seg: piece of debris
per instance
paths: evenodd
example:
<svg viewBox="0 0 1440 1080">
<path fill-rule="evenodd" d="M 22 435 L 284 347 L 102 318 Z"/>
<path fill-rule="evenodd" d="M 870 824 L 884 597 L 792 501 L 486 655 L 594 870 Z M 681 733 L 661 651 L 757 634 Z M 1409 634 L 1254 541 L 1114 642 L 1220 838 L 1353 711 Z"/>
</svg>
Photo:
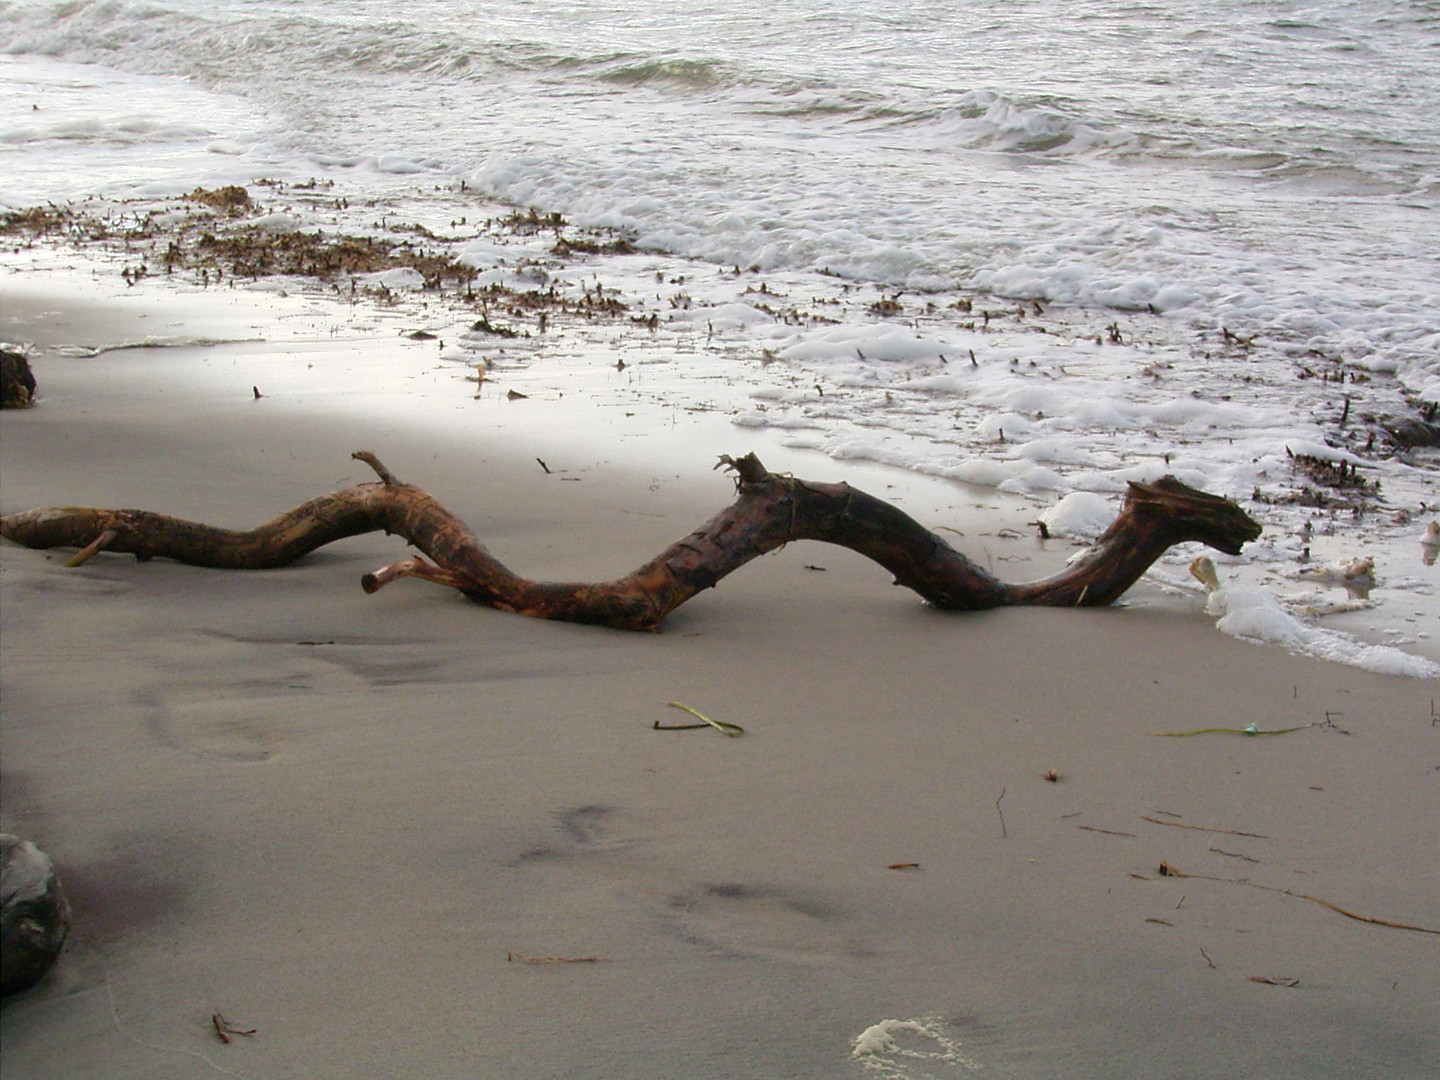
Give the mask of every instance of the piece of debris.
<svg viewBox="0 0 1440 1080">
<path fill-rule="evenodd" d="M 212 1015 L 212 1023 L 217 1035 L 223 1043 L 230 1044 L 230 1035 L 252 1036 L 256 1034 L 256 1029 L 241 1029 L 233 1026 L 225 1019 L 221 1013 L 217 1012 Z"/>
<path fill-rule="evenodd" d="M 1206 556 L 1199 556 L 1190 563 L 1188 568 L 1191 575 L 1201 582 L 1207 593 L 1212 593 L 1220 589 L 1220 582 L 1212 560 Z"/>
<path fill-rule="evenodd" d="M 689 706 L 676 701 L 669 701 L 666 705 L 685 711 L 703 722 L 698 724 L 662 725 L 657 719 L 652 726 L 652 730 L 696 730 L 709 726 L 730 737 L 737 737 L 744 734 L 744 729 L 739 725 L 723 721 L 717 721 L 712 719 Z"/>
<path fill-rule="evenodd" d="M 1261 834 L 1195 825 L 1178 822 L 1165 821 L 1149 815 L 1141 815 L 1141 820 L 1155 824 L 1191 830 L 1262 839 L 1271 839 L 1271 837 Z M 1166 873 L 1165 864 L 1162 863 L 1161 874 Z"/>
<path fill-rule="evenodd" d="M 1298 571 L 1299 577 L 1324 585 L 1343 586 L 1350 596 L 1365 599 L 1376 584 L 1374 572 L 1374 558 L 1369 556 L 1338 559 L 1328 564 L 1314 567 L 1305 567 Z"/>
</svg>

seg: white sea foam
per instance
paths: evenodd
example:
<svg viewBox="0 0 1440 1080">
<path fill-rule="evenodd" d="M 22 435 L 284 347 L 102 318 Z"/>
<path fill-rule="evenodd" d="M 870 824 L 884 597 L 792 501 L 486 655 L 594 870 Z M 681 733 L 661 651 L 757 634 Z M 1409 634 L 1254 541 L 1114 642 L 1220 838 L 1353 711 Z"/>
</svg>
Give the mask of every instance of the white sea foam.
<svg viewBox="0 0 1440 1080">
<path fill-rule="evenodd" d="M 1339 662 L 1383 674 L 1432 679 L 1440 677 L 1440 664 L 1390 646 L 1365 644 L 1347 635 L 1306 623 L 1285 609 L 1273 592 L 1261 588 L 1224 588 L 1211 593 L 1206 611 L 1217 617 L 1217 628 L 1237 638 L 1277 645 L 1324 660 Z"/>
<path fill-rule="evenodd" d="M 1053 507 L 1041 514 L 1039 519 L 1045 523 L 1049 531 L 1055 535 L 1091 539 L 1099 536 L 1116 519 L 1118 507 L 1105 498 L 1091 492 L 1076 491 L 1066 495 Z"/>
</svg>

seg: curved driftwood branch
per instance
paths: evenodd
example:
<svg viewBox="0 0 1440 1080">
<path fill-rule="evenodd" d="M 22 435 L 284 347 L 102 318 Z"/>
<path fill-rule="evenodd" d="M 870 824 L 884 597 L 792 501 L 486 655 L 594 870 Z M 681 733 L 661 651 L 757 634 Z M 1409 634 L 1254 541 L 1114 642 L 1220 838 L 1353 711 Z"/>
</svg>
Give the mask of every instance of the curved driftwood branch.
<svg viewBox="0 0 1440 1080">
<path fill-rule="evenodd" d="M 814 483 L 768 472 L 753 454 L 719 462 L 734 472 L 738 497 L 732 505 L 625 577 L 606 583 L 545 583 L 521 578 L 493 557 L 462 521 L 419 487 L 398 481 L 371 453 L 352 455 L 373 467 L 381 479 L 314 499 L 252 530 L 241 533 L 143 511 L 84 508 L 41 508 L 0 518 L 0 535 L 33 548 L 80 547 L 73 565 L 103 550 L 132 553 L 143 561 L 158 556 L 215 568 L 260 569 L 284 566 L 319 547 L 339 539 L 378 530 L 400 535 L 427 557 L 411 557 L 364 576 L 362 586 L 370 593 L 399 577 L 416 576 L 460 591 L 476 602 L 518 614 L 631 629 L 653 629 L 680 604 L 754 558 L 796 540 L 816 540 L 848 547 L 884 566 L 897 580 L 940 609 L 975 610 L 1009 605 L 1096 606 L 1114 601 L 1171 545 L 1193 540 L 1232 554 L 1260 535 L 1260 527 L 1231 501 L 1190 488 L 1169 476 L 1149 485 L 1132 484 L 1121 514 L 1086 556 L 1052 578 L 1020 585 L 1000 581 L 894 506 L 843 484 Z"/>
</svg>

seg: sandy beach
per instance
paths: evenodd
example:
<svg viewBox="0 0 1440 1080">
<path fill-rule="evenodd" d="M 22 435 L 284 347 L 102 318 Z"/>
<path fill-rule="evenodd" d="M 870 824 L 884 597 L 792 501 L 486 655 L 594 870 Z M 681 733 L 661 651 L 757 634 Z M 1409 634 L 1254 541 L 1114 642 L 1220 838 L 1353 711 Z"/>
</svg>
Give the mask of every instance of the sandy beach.
<svg viewBox="0 0 1440 1080">
<path fill-rule="evenodd" d="M 74 570 L 61 554 L 0 545 L 3 829 L 32 839 L 53 856 L 75 911 L 62 960 L 39 986 L 3 1006 L 6 1080 L 77 1076 L 739 1078 L 1423 1077 L 1440 1057 L 1440 737 L 1435 684 L 1298 658 L 1222 636 L 1202 614 L 1144 607 L 937 614 L 850 552 L 801 544 L 758 561 L 680 609 L 657 635 L 560 625 L 494 612 L 412 580 L 366 597 L 359 575 L 404 555 L 399 541 L 376 534 L 332 546 L 280 572 L 227 573 L 103 554 Z M 500 557 L 533 577 L 605 579 L 627 571 L 730 501 L 714 456 L 756 449 L 773 470 L 883 487 L 886 475 L 791 451 L 702 413 L 630 430 L 564 402 L 455 399 L 455 374 L 387 376 L 396 333 L 327 335 L 320 309 L 266 295 L 172 305 L 10 277 L 0 298 L 0 338 L 31 342 L 41 404 L 0 418 L 0 510 L 57 505 L 132 506 L 244 528 L 325 491 L 370 479 L 349 453 L 364 447 L 461 514 Z M 746 729 L 742 737 L 652 727 L 684 720 L 671 700 Z M 996 568 L 1003 576 L 1034 577 L 1069 553 L 1028 547 Z M 957 545 L 978 558 L 1002 524 L 969 507 Z M 82 354 L 149 335 L 172 339 L 166 347 Z M 927 488 L 896 486 L 925 521 Z M 1274 737 L 1188 731 L 1255 726 Z"/>
</svg>

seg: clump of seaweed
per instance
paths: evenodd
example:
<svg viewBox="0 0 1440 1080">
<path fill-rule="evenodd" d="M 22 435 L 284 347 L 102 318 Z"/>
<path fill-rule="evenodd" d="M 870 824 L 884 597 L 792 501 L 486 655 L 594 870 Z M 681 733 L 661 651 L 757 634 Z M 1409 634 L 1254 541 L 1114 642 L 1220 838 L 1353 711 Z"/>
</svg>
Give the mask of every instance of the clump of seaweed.
<svg viewBox="0 0 1440 1080">
<path fill-rule="evenodd" d="M 1358 465 L 1343 458 L 1330 459 L 1310 454 L 1295 454 L 1287 448 L 1286 452 L 1296 473 L 1304 479 L 1293 490 L 1280 494 L 1265 494 L 1257 487 L 1252 496 L 1255 501 L 1271 505 L 1305 506 L 1319 509 L 1349 511 L 1357 516 L 1378 508 L 1381 486 L 1379 479 L 1368 479 L 1360 474 Z"/>
<path fill-rule="evenodd" d="M 623 236 L 606 241 L 592 235 L 588 237 L 559 238 L 551 250 L 551 254 L 560 258 L 568 258 L 576 254 L 602 255 L 633 254 L 637 249 L 631 241 Z"/>
<path fill-rule="evenodd" d="M 465 238 L 441 236 L 421 223 L 376 222 L 374 234 L 288 228 L 272 219 L 259 220 L 265 210 L 245 188 L 235 185 L 212 189 L 197 188 L 179 199 L 132 209 L 133 204 L 50 205 L 0 214 L 0 236 L 34 239 L 59 237 L 78 245 L 102 245 L 124 254 L 124 280 L 131 285 L 154 273 L 192 272 L 204 283 L 282 276 L 307 278 L 339 288 L 348 277 L 352 294 L 357 290 L 355 278 L 401 267 L 418 272 L 428 290 L 440 291 L 453 283 L 459 300 L 483 312 L 477 328 L 504 338 L 519 332 L 491 320 L 491 310 L 517 318 L 539 316 L 541 332 L 551 314 L 568 314 L 588 320 L 620 317 L 629 307 L 597 282 L 593 288 L 525 290 L 495 283 L 477 291 L 473 284 L 481 271 L 444 248 Z M 547 255 L 553 260 L 579 255 L 627 254 L 636 250 L 630 238 L 597 228 L 566 236 L 570 223 L 561 215 L 532 208 L 485 221 L 483 229 L 527 237 L 553 230 L 556 242 Z M 282 196 L 286 189 L 280 181 L 260 181 L 256 184 Z M 292 186 L 293 192 L 317 192 L 320 182 Z M 392 298 L 384 286 L 365 289 L 383 300 Z M 345 199 L 324 200 L 338 212 L 349 208 Z"/>
<path fill-rule="evenodd" d="M 577 255 L 610 255 L 635 253 L 637 249 L 632 240 L 611 230 L 599 229 L 579 229 L 579 235 L 564 236 L 564 230 L 571 228 L 570 223 L 559 212 L 541 213 L 537 208 L 531 207 L 525 211 L 517 210 L 498 220 L 487 221 L 487 225 L 496 224 L 514 235 L 526 237 L 549 231 L 555 233 L 555 242 L 550 251 L 551 256 L 564 259 Z"/>
<path fill-rule="evenodd" d="M 491 311 L 501 312 L 513 318 L 526 318 L 539 315 L 543 323 L 550 314 L 565 314 L 589 320 L 605 317 L 618 317 L 628 311 L 628 306 L 613 292 L 606 292 L 597 285 L 595 289 L 583 288 L 580 297 L 558 290 L 553 284 L 544 289 L 517 289 L 498 283 L 492 283 L 478 290 L 468 289 L 464 297 L 484 313 L 473 329 L 501 336 L 515 336 L 513 332 L 491 321 Z"/>
<path fill-rule="evenodd" d="M 103 214 L 50 206 L 9 212 L 0 217 L 0 235 L 36 238 L 60 235 L 79 243 L 117 243 L 131 256 L 137 245 L 150 245 L 133 267 L 127 260 L 125 278 L 132 282 L 154 272 L 148 264 L 158 263 L 168 274 L 180 269 L 199 272 L 207 283 L 212 277 L 256 278 L 287 274 L 331 282 L 343 276 L 372 273 L 401 267 L 417 270 L 431 289 L 451 280 L 462 286 L 475 279 L 479 271 L 453 256 L 408 240 L 264 227 L 241 219 L 259 210 L 244 188 L 232 187 L 210 191 L 198 189 L 183 198 L 179 208 L 152 209 L 131 214 L 110 210 Z M 185 206 L 194 202 L 207 209 L 197 213 L 184 213 Z M 437 242 L 427 229 L 418 238 Z"/>
<path fill-rule="evenodd" d="M 222 211 L 231 216 L 237 216 L 252 210 L 254 204 L 246 188 L 236 185 L 230 185 L 215 189 L 206 189 L 198 187 L 185 197 L 188 201 L 195 202 Z"/>
<path fill-rule="evenodd" d="M 49 205 L 0 214 L 0 236 L 34 240 L 59 238 L 77 246 L 103 246 L 125 259 L 122 274 L 129 286 L 157 273 L 191 272 L 203 285 L 284 276 L 308 279 L 340 289 L 348 282 L 350 294 L 362 291 L 385 303 L 395 298 L 385 285 L 368 285 L 355 279 L 402 267 L 418 272 L 427 290 L 442 292 L 454 285 L 449 298 L 481 313 L 475 329 L 500 337 L 519 336 L 522 331 L 504 324 L 501 318 L 535 320 L 542 334 L 553 315 L 568 315 L 588 321 L 620 318 L 629 306 L 599 284 L 528 289 L 498 282 L 475 288 L 480 269 L 445 248 L 484 233 L 529 238 L 554 233 L 552 248 L 537 248 L 518 261 L 544 283 L 559 262 L 577 256 L 627 254 L 637 250 L 629 237 L 604 229 L 575 230 L 561 214 L 529 208 L 467 227 L 464 217 L 450 223 L 455 235 L 441 235 L 419 222 L 377 221 L 372 229 L 358 232 L 291 227 L 263 207 L 245 186 L 232 185 L 213 189 L 198 188 L 177 199 L 139 204 L 88 201 L 77 205 Z M 276 197 L 295 194 L 326 212 L 342 213 L 351 208 L 345 198 L 315 198 L 330 182 L 292 185 L 265 179 L 254 184 Z"/>
<path fill-rule="evenodd" d="M 1296 469 L 1329 490 L 1362 494 L 1378 494 L 1379 480 L 1368 480 L 1360 476 L 1358 466 L 1342 458 L 1328 459 L 1308 454 L 1289 454 Z"/>
<path fill-rule="evenodd" d="M 558 211 L 542 215 L 536 207 L 530 207 L 527 213 L 517 210 L 499 221 L 501 225 L 518 235 L 531 235 L 544 230 L 553 230 L 558 231 L 569 224 Z"/>
<path fill-rule="evenodd" d="M 207 231 L 187 245 L 184 238 L 172 240 L 163 256 L 167 269 L 178 266 L 190 269 L 214 269 L 221 266 L 233 276 L 247 278 L 280 275 L 311 277 L 328 283 L 342 277 L 373 273 L 396 268 L 410 268 L 421 274 L 427 288 L 440 288 L 448 280 L 463 286 L 476 278 L 478 270 L 450 255 L 438 254 L 386 238 L 350 235 L 327 236 L 324 232 L 274 231 L 249 225 L 217 233 Z"/>
<path fill-rule="evenodd" d="M 481 332 L 504 338 L 514 338 L 519 336 L 519 332 L 510 327 L 492 323 L 487 313 L 470 325 L 471 332 Z"/>
<path fill-rule="evenodd" d="M 0 236 L 27 236 L 32 237 L 49 236 L 68 231 L 74 226 L 76 214 L 67 207 L 48 205 L 15 211 L 8 211 L 0 215 Z"/>
</svg>

